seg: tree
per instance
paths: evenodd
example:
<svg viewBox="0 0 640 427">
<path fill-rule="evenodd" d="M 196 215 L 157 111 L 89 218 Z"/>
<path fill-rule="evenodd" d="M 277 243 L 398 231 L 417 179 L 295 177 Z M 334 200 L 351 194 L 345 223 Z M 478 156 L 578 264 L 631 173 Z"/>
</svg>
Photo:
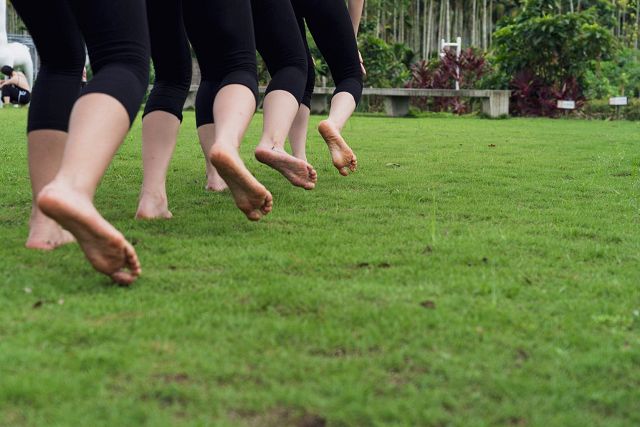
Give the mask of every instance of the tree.
<svg viewBox="0 0 640 427">
<path fill-rule="evenodd" d="M 609 59 L 615 51 L 616 45 L 610 31 L 599 23 L 600 19 L 597 8 L 593 7 L 579 12 L 560 13 L 556 0 L 527 0 L 525 8 L 521 14 L 507 22 L 494 34 L 495 59 L 500 70 L 506 75 L 512 77 L 511 85 L 514 90 L 515 107 L 526 108 L 526 114 L 534 114 L 537 108 L 540 114 L 554 114 L 556 100 L 561 97 L 569 97 L 577 100 L 581 100 L 586 74 L 601 60 Z"/>
</svg>

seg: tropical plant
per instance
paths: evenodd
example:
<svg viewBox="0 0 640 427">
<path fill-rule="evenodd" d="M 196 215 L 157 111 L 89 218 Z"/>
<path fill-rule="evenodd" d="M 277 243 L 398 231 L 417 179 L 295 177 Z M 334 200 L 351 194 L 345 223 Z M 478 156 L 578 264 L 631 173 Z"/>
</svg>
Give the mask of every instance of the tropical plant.
<svg viewBox="0 0 640 427">
<path fill-rule="evenodd" d="M 514 91 L 513 112 L 517 114 L 554 116 L 557 99 L 571 99 L 580 103 L 587 74 L 600 61 L 609 59 L 615 51 L 616 44 L 610 32 L 598 22 L 598 9 L 594 7 L 581 12 L 558 13 L 555 0 L 528 0 L 522 13 L 516 17 L 505 22 L 495 34 L 495 55 L 498 66 L 506 75 L 513 76 L 511 86 Z"/>
</svg>

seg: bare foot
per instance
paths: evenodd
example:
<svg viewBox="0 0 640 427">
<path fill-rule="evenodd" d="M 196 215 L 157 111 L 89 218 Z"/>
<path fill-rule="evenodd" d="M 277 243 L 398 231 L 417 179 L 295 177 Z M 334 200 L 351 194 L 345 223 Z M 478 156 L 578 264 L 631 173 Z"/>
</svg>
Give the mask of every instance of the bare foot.
<svg viewBox="0 0 640 427">
<path fill-rule="evenodd" d="M 211 171 L 207 171 L 207 184 L 205 188 L 207 191 L 216 192 L 221 192 L 226 191 L 229 187 L 223 179 L 219 174 L 215 168 L 211 167 Z"/>
<path fill-rule="evenodd" d="M 110 277 L 116 282 L 123 285 L 128 285 L 134 282 L 141 273 L 141 267 L 133 246 L 125 240 L 124 236 L 99 214 L 88 197 L 64 186 L 53 182 L 45 187 L 38 197 L 37 204 L 41 210 L 71 232 L 76 238 L 89 261 L 96 270 Z"/>
<path fill-rule="evenodd" d="M 357 158 L 351 149 L 347 144 L 336 127 L 329 120 L 324 120 L 318 125 L 318 130 L 329 148 L 334 166 L 338 169 L 341 175 L 345 176 L 349 175 L 350 171 L 353 172 L 357 169 Z"/>
<path fill-rule="evenodd" d="M 295 186 L 301 187 L 307 190 L 314 190 L 317 180 L 317 174 L 313 166 L 305 161 L 295 158 L 282 149 L 262 147 L 259 146 L 255 152 L 256 159 L 261 162 L 273 168 L 279 172 Z"/>
<path fill-rule="evenodd" d="M 25 247 L 29 249 L 44 250 L 49 251 L 66 244 L 74 242 L 75 238 L 67 231 L 63 229 L 60 225 L 50 218 L 40 212 L 33 215 L 30 221 L 30 230 L 28 238 L 26 242 Z"/>
<path fill-rule="evenodd" d="M 171 219 L 173 216 L 168 207 L 167 195 L 146 193 L 142 192 L 138 208 L 136 215 L 136 219 L 144 220 L 163 219 Z"/>
<path fill-rule="evenodd" d="M 260 183 L 253 176 L 245 166 L 236 149 L 232 147 L 226 147 L 214 145 L 209 154 L 210 160 L 229 187 L 235 200 L 237 207 L 244 212 L 248 219 L 253 221 L 257 221 L 272 211 L 273 201 L 272 196 L 268 190 Z"/>
</svg>

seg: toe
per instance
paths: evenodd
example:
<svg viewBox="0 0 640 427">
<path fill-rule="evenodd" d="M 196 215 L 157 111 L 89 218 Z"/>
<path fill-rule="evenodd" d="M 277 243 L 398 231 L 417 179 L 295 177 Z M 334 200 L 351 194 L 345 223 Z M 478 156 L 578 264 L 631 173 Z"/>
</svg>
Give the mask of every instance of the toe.
<svg viewBox="0 0 640 427">
<path fill-rule="evenodd" d="M 262 216 L 260 212 L 258 211 L 252 211 L 246 214 L 247 218 L 251 221 L 256 221 L 256 222 L 260 220 Z"/>
<path fill-rule="evenodd" d="M 111 279 L 117 284 L 126 286 L 130 285 L 136 280 L 137 276 L 129 272 L 125 271 L 120 271 L 110 275 Z"/>
<path fill-rule="evenodd" d="M 125 262 L 126 266 L 133 275 L 138 276 L 141 272 L 141 265 L 134 248 L 127 242 L 125 245 Z"/>
</svg>

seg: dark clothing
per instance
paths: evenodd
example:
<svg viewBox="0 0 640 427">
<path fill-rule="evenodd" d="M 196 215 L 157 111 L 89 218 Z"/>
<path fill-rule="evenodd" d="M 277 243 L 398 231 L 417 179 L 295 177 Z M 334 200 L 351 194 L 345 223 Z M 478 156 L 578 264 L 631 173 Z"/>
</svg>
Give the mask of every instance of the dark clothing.
<svg viewBox="0 0 640 427">
<path fill-rule="evenodd" d="M 185 26 L 199 63 L 202 77 L 201 89 L 209 87 L 219 89 L 232 84 L 243 85 L 250 89 L 257 101 L 258 91 L 256 49 L 250 0 L 183 0 Z M 196 116 L 209 114 L 213 115 L 213 103 L 215 96 L 209 98 L 208 93 L 199 91 L 196 100 Z"/>
<path fill-rule="evenodd" d="M 67 131 L 72 108 L 80 94 L 80 84 L 85 61 L 85 42 L 88 50 L 94 77 L 82 91 L 82 96 L 92 93 L 106 94 L 118 100 L 126 110 L 132 123 L 136 116 L 148 84 L 149 68 L 149 43 L 144 0 L 51 0 L 35 2 L 28 0 L 12 0 L 13 5 L 24 22 L 33 38 L 41 60 L 41 66 L 33 92 L 33 99 L 29 113 L 28 131 L 47 129 Z"/>
<path fill-rule="evenodd" d="M 9 97 L 12 104 L 26 105 L 30 102 L 31 96 L 30 92 L 28 90 L 20 88 L 18 86 L 11 84 L 7 84 L 2 87 L 2 98 Z"/>
<path fill-rule="evenodd" d="M 145 107 L 144 115 L 160 110 L 175 115 L 181 122 L 183 117 L 182 112 L 191 84 L 192 69 L 191 52 L 183 19 L 182 0 L 146 0 L 147 6 L 147 14 L 151 44 L 151 55 L 155 72 L 155 82 Z"/>
<path fill-rule="evenodd" d="M 190 88 L 192 63 L 189 45 L 190 40 L 199 63 L 202 79 L 196 102 L 196 115 L 213 116 L 213 102 L 219 89 L 229 84 L 239 84 L 248 87 L 257 99 L 258 93 L 256 51 L 250 0 L 147 0 L 152 57 L 156 74 L 156 80 L 145 109 L 145 114 L 158 110 L 170 113 L 182 120 L 182 110 Z M 205 88 L 215 88 L 214 92 Z"/>
<path fill-rule="evenodd" d="M 358 52 L 357 42 L 353 30 L 353 26 L 344 0 L 291 0 L 295 11 L 302 34 L 306 34 L 305 22 L 317 46 L 328 65 L 336 87 L 334 94 L 341 92 L 351 93 L 358 105 L 362 96 L 363 84 L 363 77 Z M 315 71 L 310 51 L 304 36 L 307 51 L 308 63 L 307 85 L 302 103 L 310 107 L 311 99 L 315 84 Z"/>
<path fill-rule="evenodd" d="M 251 3 L 257 50 L 265 61 L 271 80 L 266 90 L 266 94 L 276 90 L 288 91 L 298 102 L 302 101 L 306 85 L 307 63 L 302 35 L 297 26 L 297 21 L 290 0 L 252 0 Z M 203 81 L 199 89 L 196 100 L 196 121 L 198 127 L 214 122 L 212 107 L 214 99 L 221 86 L 214 81 Z"/>
</svg>

